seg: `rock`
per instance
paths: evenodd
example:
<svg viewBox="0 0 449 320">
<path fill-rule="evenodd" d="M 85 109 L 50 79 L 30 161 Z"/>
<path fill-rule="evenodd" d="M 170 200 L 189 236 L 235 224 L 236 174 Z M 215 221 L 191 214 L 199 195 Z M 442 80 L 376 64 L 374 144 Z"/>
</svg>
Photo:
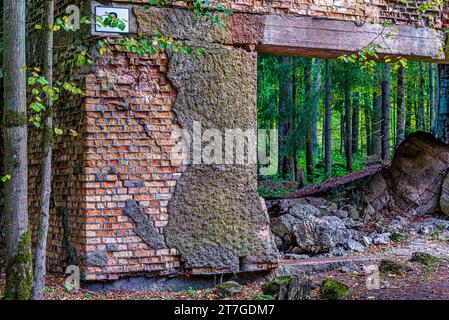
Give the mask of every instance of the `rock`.
<svg viewBox="0 0 449 320">
<path fill-rule="evenodd" d="M 273 219 L 272 223 L 271 224 L 271 230 L 275 236 L 276 236 L 282 239 L 287 235 L 292 233 L 293 225 L 295 223 L 296 219 L 295 217 L 289 214 L 284 214 L 286 215 L 283 215 L 278 218 Z"/>
<path fill-rule="evenodd" d="M 376 212 L 372 205 L 368 203 L 363 211 L 364 220 L 368 219 L 373 215 L 376 213 Z"/>
<path fill-rule="evenodd" d="M 324 279 L 321 285 L 320 290 L 321 297 L 324 299 L 331 300 L 339 300 L 347 298 L 349 294 L 349 286 L 344 283 L 340 281 L 328 278 Z"/>
<path fill-rule="evenodd" d="M 301 253 L 310 253 L 329 252 L 334 247 L 340 244 L 342 245 L 346 244 L 349 239 L 350 234 L 340 219 L 336 217 L 330 216 L 320 218 L 310 215 L 300 220 L 294 225 L 293 230 L 295 235 L 297 246 L 300 249 Z"/>
<path fill-rule="evenodd" d="M 444 194 L 443 200 L 440 196 L 443 184 L 447 178 L 440 173 L 447 172 L 449 165 L 449 149 L 448 145 L 432 136 L 431 134 L 423 132 L 416 132 L 409 135 L 405 141 L 396 149 L 395 156 L 388 171 L 390 192 L 395 199 L 395 204 L 403 209 L 414 208 L 418 214 L 431 214 L 440 210 L 441 200 L 445 206 L 446 190 Z"/>
<path fill-rule="evenodd" d="M 418 226 L 419 230 L 418 228 L 418 233 L 421 234 L 425 235 L 430 234 L 431 230 L 428 226 L 420 225 L 422 226 Z"/>
<path fill-rule="evenodd" d="M 216 286 L 217 291 L 217 295 L 220 297 L 229 297 L 239 293 L 242 290 L 243 286 L 233 281 L 229 281 L 220 284 Z"/>
<path fill-rule="evenodd" d="M 347 211 L 343 210 L 338 210 L 334 212 L 333 212 L 335 216 L 336 216 L 341 219 L 344 219 L 349 217 L 349 215 Z"/>
<path fill-rule="evenodd" d="M 286 290 L 287 288 L 290 284 L 294 276 L 295 275 L 283 275 L 285 276 L 280 276 L 275 278 L 270 281 L 266 282 L 262 285 L 262 291 L 264 295 L 268 295 L 272 296 L 277 297 L 277 296 L 281 290 Z"/>
<path fill-rule="evenodd" d="M 398 242 L 406 242 L 408 240 L 408 236 L 404 231 L 400 230 L 392 232 L 391 237 L 390 236 L 391 241 Z"/>
<path fill-rule="evenodd" d="M 407 267 L 403 264 L 397 261 L 389 259 L 382 259 L 379 265 L 379 271 L 384 274 L 399 274 L 405 271 L 407 271 Z"/>
<path fill-rule="evenodd" d="M 312 284 L 310 280 L 303 275 L 304 276 L 297 276 L 293 277 L 287 292 L 284 295 L 280 294 L 278 298 L 280 300 L 306 300 L 309 298 L 310 292 L 312 288 Z"/>
<path fill-rule="evenodd" d="M 359 214 L 358 210 L 351 205 L 347 205 L 342 208 L 348 212 L 350 218 L 354 220 L 356 220 L 360 218 L 360 214 Z"/>
<path fill-rule="evenodd" d="M 273 297 L 278 300 L 304 300 L 308 299 L 312 286 L 311 281 L 301 273 L 302 274 L 284 276 L 276 278 L 270 281 L 263 284 L 262 289 L 264 295 L 269 295 Z"/>
<path fill-rule="evenodd" d="M 274 240 L 276 247 L 280 250 L 281 250 L 283 246 L 283 242 L 282 239 L 277 236 L 274 236 Z"/>
<path fill-rule="evenodd" d="M 347 252 L 343 249 L 345 248 L 339 247 L 335 247 L 330 250 L 330 254 L 334 256 L 342 256 Z"/>
<path fill-rule="evenodd" d="M 391 198 L 386 181 L 384 177 L 384 169 L 368 179 L 367 181 L 361 188 L 362 192 L 366 195 L 368 202 L 371 208 L 368 209 L 372 211 L 371 217 L 375 212 L 378 212 L 385 208 L 391 202 Z"/>
<path fill-rule="evenodd" d="M 290 209 L 288 213 L 298 219 L 303 219 L 304 217 L 312 215 L 318 217 L 320 216 L 320 211 L 315 207 L 311 205 L 307 204 L 299 204 L 299 203 L 290 207 Z"/>
<path fill-rule="evenodd" d="M 365 250 L 364 246 L 359 242 L 352 239 L 349 239 L 348 243 L 347 244 L 348 247 L 351 251 L 364 252 Z"/>
<path fill-rule="evenodd" d="M 410 261 L 412 262 L 416 262 L 427 266 L 431 266 L 435 264 L 438 264 L 442 262 L 441 259 L 438 258 L 428 253 L 420 252 L 413 252 Z"/>
<path fill-rule="evenodd" d="M 356 221 L 348 217 L 348 218 L 343 219 L 343 221 L 345 225 L 347 228 L 361 230 L 364 226 L 364 224 L 362 222 L 358 221 Z"/>
<path fill-rule="evenodd" d="M 389 244 L 391 240 L 390 239 L 390 233 L 384 233 L 376 235 L 373 239 L 373 243 L 376 244 Z"/>
<path fill-rule="evenodd" d="M 309 256 L 305 254 L 300 254 L 302 253 L 302 249 L 298 247 L 294 247 L 291 251 L 292 254 L 299 255 L 309 258 L 310 258 Z"/>
<path fill-rule="evenodd" d="M 372 238 L 371 238 L 368 236 L 363 236 L 362 238 L 362 242 L 363 242 L 365 246 L 367 246 L 371 244 L 372 244 Z"/>
</svg>

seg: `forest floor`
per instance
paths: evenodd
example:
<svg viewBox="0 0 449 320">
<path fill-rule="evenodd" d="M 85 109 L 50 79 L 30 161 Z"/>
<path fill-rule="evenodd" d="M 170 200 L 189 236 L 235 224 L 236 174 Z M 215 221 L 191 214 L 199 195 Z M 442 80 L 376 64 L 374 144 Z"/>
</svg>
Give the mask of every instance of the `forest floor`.
<svg viewBox="0 0 449 320">
<path fill-rule="evenodd" d="M 350 289 L 349 300 L 394 300 L 449 299 L 449 242 L 434 239 L 428 235 L 417 235 L 405 243 L 393 243 L 389 245 L 373 246 L 366 253 L 342 257 L 335 257 L 336 260 L 341 259 L 354 263 L 345 264 L 335 269 L 311 274 L 310 278 L 314 285 L 310 298 L 314 300 L 320 300 L 319 286 L 324 278 L 332 278 L 342 281 L 348 285 Z M 101 292 L 89 290 L 83 287 L 79 290 L 71 290 L 64 285 L 64 277 L 52 274 L 48 276 L 44 294 L 45 300 L 221 300 L 215 288 L 199 290 L 189 289 L 177 292 L 151 292 L 109 291 Z M 399 274 L 380 274 L 380 289 L 368 289 L 366 285 L 367 276 L 364 267 L 367 263 L 358 263 L 359 259 L 373 259 L 367 264 L 377 264 L 383 257 L 407 264 L 408 268 Z M 262 280 L 244 286 L 241 292 L 231 298 L 237 300 L 269 299 L 268 295 L 263 297 L 261 288 Z M 443 259 L 441 263 L 431 266 L 426 266 L 407 261 L 413 252 L 428 252 Z M 315 259 L 308 261 L 282 261 L 283 265 L 292 265 L 296 262 L 304 264 L 311 263 L 325 263 L 326 259 Z M 4 270 L 0 270 L 0 288 L 4 287 Z"/>
</svg>

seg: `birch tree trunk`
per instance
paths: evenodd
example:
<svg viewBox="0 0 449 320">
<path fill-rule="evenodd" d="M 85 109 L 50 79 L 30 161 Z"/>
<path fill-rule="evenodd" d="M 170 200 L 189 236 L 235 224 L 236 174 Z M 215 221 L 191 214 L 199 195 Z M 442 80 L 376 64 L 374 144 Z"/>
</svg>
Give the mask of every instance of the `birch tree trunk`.
<svg viewBox="0 0 449 320">
<path fill-rule="evenodd" d="M 26 300 L 30 297 L 33 279 L 31 245 L 31 233 L 28 221 L 28 168 L 27 145 L 27 115 L 26 86 L 26 74 L 19 69 L 26 66 L 25 47 L 26 18 L 25 7 L 25 0 L 4 0 L 3 26 L 4 44 L 3 70 L 4 74 L 4 104 L 3 121 L 5 174 L 10 175 L 11 179 L 5 184 L 5 202 L 4 206 L 5 220 L 7 262 L 4 298 L 10 300 Z"/>
<path fill-rule="evenodd" d="M 45 285 L 46 269 L 46 253 L 49 221 L 52 172 L 53 124 L 52 111 L 53 103 L 51 95 L 47 92 L 46 97 L 46 110 L 43 118 L 44 126 L 42 134 L 41 151 L 43 157 L 41 165 L 40 214 L 38 218 L 38 225 L 36 246 L 34 258 L 34 282 L 32 294 L 32 300 L 38 300 L 42 299 L 43 289 Z M 54 0 L 45 0 L 44 7 L 46 18 L 44 23 L 45 27 L 45 41 L 46 47 L 44 65 L 45 77 L 48 82 L 49 88 L 53 87 L 53 46 L 54 42 L 53 35 L 54 13 Z"/>
</svg>

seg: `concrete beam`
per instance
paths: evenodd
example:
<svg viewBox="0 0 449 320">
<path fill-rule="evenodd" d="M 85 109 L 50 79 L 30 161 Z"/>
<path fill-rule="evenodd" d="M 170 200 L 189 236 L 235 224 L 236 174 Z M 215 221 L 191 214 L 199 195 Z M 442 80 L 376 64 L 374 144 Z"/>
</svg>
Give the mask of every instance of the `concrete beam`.
<svg viewBox="0 0 449 320">
<path fill-rule="evenodd" d="M 428 28 L 421 28 L 410 26 L 401 26 L 385 27 L 379 24 L 367 23 L 357 23 L 353 21 L 345 21 L 289 15 L 269 15 L 265 17 L 264 32 L 264 38 L 258 46 L 258 51 L 276 54 L 298 55 L 311 57 L 328 58 L 334 58 L 344 54 L 351 54 L 374 42 L 381 46 L 379 52 L 381 56 L 389 55 L 393 57 L 398 56 L 405 57 L 411 60 L 430 61 L 441 63 L 449 63 L 449 57 L 445 51 L 446 39 L 444 32 Z"/>
</svg>

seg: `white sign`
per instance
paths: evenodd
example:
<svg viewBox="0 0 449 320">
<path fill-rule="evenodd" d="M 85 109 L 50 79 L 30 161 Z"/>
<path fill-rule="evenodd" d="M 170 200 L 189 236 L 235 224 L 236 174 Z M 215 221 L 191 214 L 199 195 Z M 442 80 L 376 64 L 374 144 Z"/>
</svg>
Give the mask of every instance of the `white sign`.
<svg viewBox="0 0 449 320">
<path fill-rule="evenodd" d="M 106 27 L 102 26 L 101 23 L 97 22 L 96 27 L 96 32 L 119 33 L 130 33 L 130 14 L 129 9 L 125 8 L 105 7 L 96 7 L 95 12 L 97 19 L 99 16 L 103 20 L 110 15 L 116 16 L 117 18 L 125 23 L 126 27 L 122 30 L 117 27 L 113 28 L 108 26 Z"/>
</svg>

